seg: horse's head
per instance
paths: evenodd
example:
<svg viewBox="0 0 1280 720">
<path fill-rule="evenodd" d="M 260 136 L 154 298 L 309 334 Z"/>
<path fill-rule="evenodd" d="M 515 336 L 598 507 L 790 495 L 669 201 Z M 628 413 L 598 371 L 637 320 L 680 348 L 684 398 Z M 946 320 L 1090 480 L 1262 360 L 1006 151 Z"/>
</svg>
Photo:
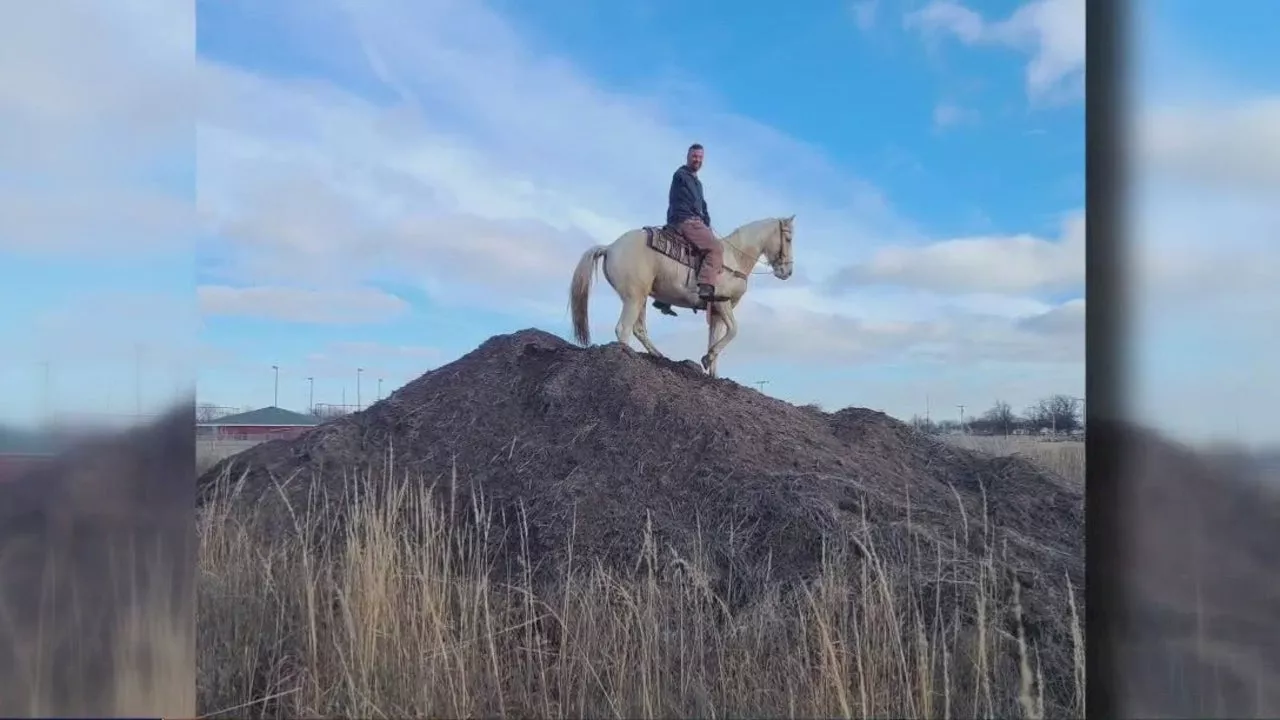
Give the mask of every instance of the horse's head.
<svg viewBox="0 0 1280 720">
<path fill-rule="evenodd" d="M 766 253 L 775 276 L 781 280 L 786 280 L 791 276 L 794 268 L 793 249 L 794 215 L 787 218 L 777 219 L 777 231 L 772 233 L 766 249 Z"/>
</svg>

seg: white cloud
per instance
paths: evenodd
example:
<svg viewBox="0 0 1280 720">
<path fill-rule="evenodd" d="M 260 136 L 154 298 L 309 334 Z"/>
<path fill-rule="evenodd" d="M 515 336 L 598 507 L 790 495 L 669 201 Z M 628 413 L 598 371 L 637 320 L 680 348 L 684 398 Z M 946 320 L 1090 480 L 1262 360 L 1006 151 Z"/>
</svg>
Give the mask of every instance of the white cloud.
<svg viewBox="0 0 1280 720">
<path fill-rule="evenodd" d="M 194 248 L 191 232 L 195 219 L 191 201 L 147 187 L 126 187 L 62 187 L 55 191 L 33 188 L 13 188 L 0 193 L 0 250 L 32 256 L 60 255 L 74 259 L 129 256 L 142 252 L 189 256 Z"/>
<path fill-rule="evenodd" d="M 759 290 L 748 293 L 736 312 L 740 333 L 722 357 L 722 371 L 732 373 L 744 363 L 783 363 L 797 366 L 858 367 L 880 363 L 925 363 L 974 369 L 976 363 L 1001 362 L 1032 364 L 1080 364 L 1084 356 L 1083 299 L 1055 305 L 1024 298 L 978 294 L 961 296 L 893 293 L 881 297 L 849 299 L 825 297 L 811 288 L 779 288 L 775 291 Z M 705 352 L 707 338 L 705 322 L 665 318 L 650 310 L 647 320 L 651 337 L 661 352 L 671 357 L 697 359 Z M 618 305 L 602 293 L 591 298 L 592 335 L 595 342 L 613 341 Z"/>
<path fill-rule="evenodd" d="M 1193 184 L 1199 187 L 1241 193 L 1273 193 L 1280 188 L 1280 96 L 1253 98 L 1228 105 L 1169 107 L 1154 109 L 1143 115 L 1134 134 L 1139 154 L 1137 158 L 1147 172 L 1166 180 Z"/>
<path fill-rule="evenodd" d="M 1085 54 L 1085 0 L 1033 0 L 1023 5 L 1006 19 L 993 22 L 955 0 L 934 0 L 923 7 L 908 14 L 904 25 L 933 37 L 948 35 L 967 45 L 992 45 L 1014 48 L 1031 56 L 1024 73 L 1028 97 L 1037 102 L 1082 98 Z"/>
<path fill-rule="evenodd" d="M 853 0 L 850 6 L 857 27 L 865 33 L 871 30 L 875 27 L 879 6 L 879 0 Z"/>
<path fill-rule="evenodd" d="M 353 324 L 385 322 L 407 311 L 410 305 L 401 298 L 372 288 L 331 289 L 319 290 L 290 287 L 236 287 L 213 285 L 204 285 L 197 288 L 201 313 L 205 316 L 229 316 L 269 318 L 290 322 L 322 324 Z"/>
<path fill-rule="evenodd" d="M 1052 240 L 1029 235 L 958 238 L 915 247 L 889 247 L 876 251 L 869 260 L 842 269 L 832 279 L 830 285 L 833 290 L 846 292 L 867 284 L 893 284 L 947 292 L 986 292 L 1027 293 L 1035 291 L 1072 289 L 1082 284 L 1084 279 L 1085 220 L 1083 212 L 1076 212 L 1064 222 L 1060 239 Z"/>
<path fill-rule="evenodd" d="M 191 81 L 195 48 L 193 3 L 131 0 L 111 4 L 109 9 L 68 0 L 9 4 L 0 15 L 0 163 L 8 177 L 0 193 L 0 248 L 32 254 L 57 254 L 74 259 L 89 254 L 135 255 L 149 251 L 189 252 L 191 221 L 189 193 L 162 179 L 174 172 L 175 158 L 190 158 L 195 94 Z"/>
<path fill-rule="evenodd" d="M 941 130 L 959 125 L 974 123 L 978 118 L 978 112 L 950 102 L 941 102 L 935 106 L 933 116 L 934 128 Z"/>
</svg>

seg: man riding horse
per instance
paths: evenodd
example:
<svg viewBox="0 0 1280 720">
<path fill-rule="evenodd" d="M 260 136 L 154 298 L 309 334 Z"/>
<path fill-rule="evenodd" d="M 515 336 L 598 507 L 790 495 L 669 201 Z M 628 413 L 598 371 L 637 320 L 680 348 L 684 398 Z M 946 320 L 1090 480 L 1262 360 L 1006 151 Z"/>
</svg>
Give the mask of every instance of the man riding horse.
<svg viewBox="0 0 1280 720">
<path fill-rule="evenodd" d="M 687 149 L 686 163 L 674 172 L 669 192 L 669 202 L 666 221 L 668 226 L 696 248 L 703 256 L 697 278 L 699 299 L 708 304 L 716 300 L 715 287 L 723 265 L 723 248 L 711 229 L 711 223 L 701 181 L 697 174 L 704 162 L 704 147 L 696 142 Z M 655 302 L 654 307 L 669 315 L 676 315 L 666 303 Z"/>
</svg>

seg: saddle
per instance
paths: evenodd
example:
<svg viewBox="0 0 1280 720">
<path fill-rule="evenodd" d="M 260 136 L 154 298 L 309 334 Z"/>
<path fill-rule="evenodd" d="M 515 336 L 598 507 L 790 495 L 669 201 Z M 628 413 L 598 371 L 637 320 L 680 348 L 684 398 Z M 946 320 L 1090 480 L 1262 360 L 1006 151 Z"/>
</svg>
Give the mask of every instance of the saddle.
<svg viewBox="0 0 1280 720">
<path fill-rule="evenodd" d="M 646 232 L 646 243 L 649 248 L 687 267 L 695 274 L 699 271 L 705 256 L 699 249 L 686 239 L 674 228 L 668 225 L 662 226 L 646 226 L 642 229 Z"/>
</svg>

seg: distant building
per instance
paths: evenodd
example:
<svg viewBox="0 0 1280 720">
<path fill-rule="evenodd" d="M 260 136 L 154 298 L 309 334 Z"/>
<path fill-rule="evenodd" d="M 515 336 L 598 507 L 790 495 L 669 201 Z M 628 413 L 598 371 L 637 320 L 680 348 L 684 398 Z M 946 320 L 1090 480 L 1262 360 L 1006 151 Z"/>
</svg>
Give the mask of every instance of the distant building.
<svg viewBox="0 0 1280 720">
<path fill-rule="evenodd" d="M 30 469 L 49 461 L 57 455 L 61 448 L 58 438 L 51 433 L 26 430 L 0 426 L 0 482 L 14 479 Z"/>
<path fill-rule="evenodd" d="M 265 440 L 297 437 L 307 430 L 318 425 L 320 421 L 315 416 L 294 412 L 276 407 L 268 407 L 260 409 L 226 416 L 207 422 L 197 423 L 196 430 L 197 438 L 206 439 L 237 440 Z"/>
</svg>

